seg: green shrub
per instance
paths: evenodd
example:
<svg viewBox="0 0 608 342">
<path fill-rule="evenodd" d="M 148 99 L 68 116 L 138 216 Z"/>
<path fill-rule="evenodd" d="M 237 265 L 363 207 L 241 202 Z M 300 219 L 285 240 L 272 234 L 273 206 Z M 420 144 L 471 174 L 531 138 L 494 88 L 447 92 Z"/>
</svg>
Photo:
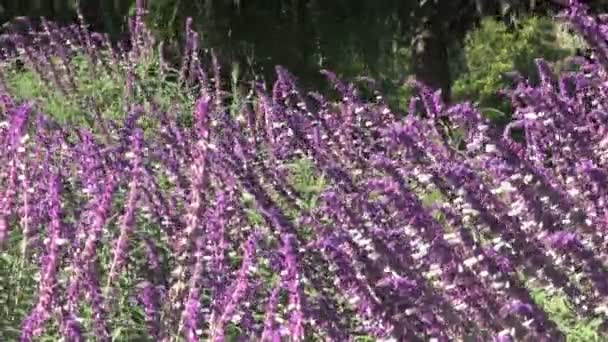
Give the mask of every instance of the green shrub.
<svg viewBox="0 0 608 342">
<path fill-rule="evenodd" d="M 510 81 L 505 75 L 510 72 L 516 71 L 534 81 L 536 77 L 534 60 L 539 57 L 551 62 L 555 62 L 573 54 L 580 43 L 574 40 L 564 27 L 550 18 L 542 17 L 530 17 L 522 20 L 513 27 L 509 27 L 502 22 L 492 19 L 484 19 L 480 27 L 470 32 L 466 38 L 459 60 L 453 66 L 454 81 L 453 88 L 454 100 L 470 100 L 478 102 L 482 107 L 489 107 L 487 111 L 489 115 L 496 115 L 501 112 L 509 111 L 509 104 L 497 95 L 498 90 L 509 86 Z"/>
<path fill-rule="evenodd" d="M 27 62 L 21 67 L 17 67 L 16 61 L 10 61 L 1 66 L 4 83 L 11 95 L 17 100 L 33 102 L 39 110 L 49 115 L 62 124 L 71 124 L 93 126 L 98 115 L 104 118 L 121 119 L 126 116 L 127 104 L 139 104 L 145 106 L 154 106 L 160 111 L 167 111 L 171 110 L 183 120 L 188 122 L 196 94 L 195 89 L 181 86 L 176 82 L 171 80 L 177 78 L 177 70 L 169 69 L 161 73 L 160 60 L 157 51 L 130 61 L 122 59 L 118 61 L 112 59 L 105 49 L 97 53 L 98 60 L 93 66 L 93 60 L 82 53 L 70 58 L 68 62 L 70 72 L 59 71 L 54 77 L 47 76 L 51 73 L 51 62 L 56 70 L 65 70 L 64 65 L 59 56 L 52 56 L 43 68 L 46 75 L 43 79 L 32 63 Z M 147 128 L 151 128 L 152 122 L 141 122 Z M 132 77 L 132 86 L 128 88 L 130 73 Z M 102 65 L 100 60 L 105 60 L 106 66 Z"/>
</svg>

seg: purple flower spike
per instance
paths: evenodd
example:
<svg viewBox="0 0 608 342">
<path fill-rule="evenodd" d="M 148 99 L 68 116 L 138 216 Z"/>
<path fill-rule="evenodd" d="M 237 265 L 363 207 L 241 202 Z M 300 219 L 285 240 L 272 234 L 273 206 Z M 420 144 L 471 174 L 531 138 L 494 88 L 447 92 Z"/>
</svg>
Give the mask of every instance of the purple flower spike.
<svg viewBox="0 0 608 342">
<path fill-rule="evenodd" d="M 506 305 L 501 309 L 500 313 L 503 317 L 504 316 L 512 314 L 519 315 L 528 315 L 532 314 L 532 308 L 530 304 L 528 304 L 524 303 L 519 300 L 513 300 L 512 302 Z"/>
<path fill-rule="evenodd" d="M 276 312 L 279 301 L 279 295 L 282 289 L 281 286 L 281 282 L 279 282 L 273 290 L 271 294 L 266 308 L 264 324 L 264 329 L 261 338 L 263 342 L 275 342 L 281 341 L 281 337 L 276 318 L 277 312 Z"/>
<path fill-rule="evenodd" d="M 552 247 L 562 250 L 566 250 L 575 248 L 580 246 L 580 242 L 576 233 L 572 232 L 565 231 L 561 231 L 553 234 L 546 239 Z"/>
<path fill-rule="evenodd" d="M 194 289 L 196 290 L 191 291 L 190 295 L 185 307 L 183 318 L 183 328 L 185 337 L 188 342 L 197 342 L 201 340 L 198 332 L 198 328 L 200 316 L 200 302 L 199 293 L 198 289 Z"/>
<path fill-rule="evenodd" d="M 128 157 L 131 161 L 132 169 L 128 195 L 124 214 L 122 218 L 120 234 L 115 244 L 113 261 L 112 262 L 108 279 L 108 287 L 114 282 L 127 261 L 128 248 L 129 240 L 135 229 L 137 206 L 140 196 L 143 173 L 143 131 L 137 129 L 132 138 L 133 147 L 132 152 L 127 153 Z"/>
<path fill-rule="evenodd" d="M 53 308 L 58 299 L 56 291 L 57 287 L 57 276 L 61 262 L 61 250 L 67 241 L 64 236 L 64 223 L 62 217 L 63 215 L 61 207 L 61 177 L 56 174 L 50 174 L 48 181 L 48 202 L 50 221 L 48 228 L 48 236 L 46 244 L 47 251 L 42 260 L 43 268 L 39 287 L 38 300 L 33 310 L 27 318 L 23 328 L 22 340 L 30 340 L 39 335 L 42 331 L 43 325 L 53 314 Z"/>
<path fill-rule="evenodd" d="M 221 342 L 225 340 L 225 327 L 230 321 L 234 319 L 238 309 L 247 295 L 251 287 L 250 280 L 251 274 L 255 266 L 256 248 L 259 237 L 259 233 L 255 232 L 248 238 L 243 247 L 244 256 L 236 278 L 233 284 L 226 293 L 227 298 L 224 303 L 220 316 L 212 324 L 211 340 Z"/>
<path fill-rule="evenodd" d="M 146 322 L 148 326 L 148 330 L 151 337 L 158 339 L 160 335 L 159 314 L 159 294 L 157 290 L 154 285 L 148 282 L 144 282 L 138 285 L 140 291 L 139 295 L 139 299 L 144 309 L 145 317 Z"/>
<path fill-rule="evenodd" d="M 295 341 L 301 341 L 304 337 L 304 316 L 302 304 L 303 299 L 300 287 L 298 259 L 294 245 L 295 237 L 290 234 L 285 234 L 283 238 L 283 254 L 285 261 L 285 270 L 284 281 L 287 287 L 289 294 L 289 304 L 288 308 L 291 312 L 289 323 L 290 336 Z"/>
</svg>

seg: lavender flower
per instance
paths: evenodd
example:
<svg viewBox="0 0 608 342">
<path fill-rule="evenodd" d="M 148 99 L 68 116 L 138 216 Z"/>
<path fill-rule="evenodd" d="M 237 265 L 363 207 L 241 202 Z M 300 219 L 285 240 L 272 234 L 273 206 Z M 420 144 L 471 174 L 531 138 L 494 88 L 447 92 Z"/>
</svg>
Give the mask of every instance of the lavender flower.
<svg viewBox="0 0 608 342">
<path fill-rule="evenodd" d="M 252 233 L 243 247 L 243 260 L 234 283 L 225 294 L 226 298 L 224 301 L 220 316 L 211 322 L 211 339 L 214 341 L 225 341 L 225 327 L 234 317 L 237 313 L 238 308 L 241 306 L 241 301 L 245 298 L 250 287 L 249 281 L 255 266 L 255 261 L 257 241 L 259 237 L 257 233 Z"/>
<path fill-rule="evenodd" d="M 294 242 L 295 238 L 290 234 L 286 234 L 283 238 L 283 242 L 284 246 L 283 253 L 285 260 L 285 265 L 286 269 L 285 280 L 289 294 L 289 308 L 291 312 L 290 319 L 290 336 L 296 341 L 301 341 L 304 337 L 304 325 L 303 300 L 299 282 L 299 276 L 297 260 L 297 255 L 294 246 Z"/>
<path fill-rule="evenodd" d="M 143 147 L 143 131 L 137 130 L 133 137 L 133 151 L 129 156 L 132 160 L 132 169 L 131 178 L 129 186 L 129 192 L 122 221 L 120 235 L 115 245 L 113 261 L 112 262 L 108 279 L 108 287 L 114 282 L 118 274 L 126 262 L 126 255 L 128 251 L 128 245 L 130 237 L 134 230 L 135 224 L 137 205 L 140 195 L 140 184 L 142 175 L 143 161 L 142 151 Z"/>
<path fill-rule="evenodd" d="M 41 278 L 38 295 L 38 300 L 33 310 L 28 317 L 24 326 L 22 336 L 22 341 L 29 341 L 38 336 L 42 331 L 42 325 L 53 315 L 53 305 L 56 301 L 57 274 L 59 270 L 62 246 L 67 242 L 64 237 L 64 224 L 62 220 L 61 199 L 61 179 L 59 175 L 50 173 L 48 183 L 48 196 L 50 223 L 48 227 L 48 231 L 47 252 L 42 261 L 43 268 Z"/>
<path fill-rule="evenodd" d="M 377 91 L 373 100 L 363 98 L 356 86 L 327 71 L 323 73 L 343 97 L 333 102 L 319 94 L 302 94 L 293 75 L 277 66 L 278 81 L 271 88 L 261 84 L 251 86 L 252 105 L 237 113 L 226 106 L 218 57 L 210 56 L 213 79 L 208 79 L 198 34 L 187 19 L 183 61 L 177 76 L 185 96 L 166 107 L 147 94 L 151 87 L 137 66 L 161 59 L 162 83 L 171 71 L 143 20 L 146 3 L 137 0 L 135 17 L 130 20 L 131 46 L 113 46 L 107 36 L 90 31 L 85 22 L 65 28 L 43 20 L 43 31 L 3 37 L 7 52 L 0 57 L 0 209 L 0 242 L 22 237 L 20 249 L 4 243 L 3 252 L 18 259 L 19 281 L 34 267 L 40 275 L 32 298 L 26 281 L 19 282 L 14 302 L 33 301 L 30 313 L 21 321 L 22 341 L 33 341 L 46 332 L 74 342 L 91 335 L 109 342 L 111 329 L 123 327 L 131 309 L 122 306 L 119 279 L 135 285 L 128 305 L 138 305 L 144 313 L 140 325 L 152 339 L 167 341 L 178 333 L 188 341 L 226 341 L 238 330 L 238 340 L 348 340 L 363 334 L 379 339 L 447 341 L 465 339 L 474 331 L 487 340 L 564 340 L 566 333 L 534 299 L 525 278 L 566 296 L 577 316 L 590 317 L 605 311 L 608 292 L 608 173 L 608 72 L 608 21 L 590 15 L 587 8 L 575 1 L 562 15 L 592 46 L 594 58 L 578 62 L 578 70 L 557 75 L 548 63 L 537 59 L 538 85 L 520 76 L 514 89 L 502 92 L 513 100 L 513 120 L 505 128 L 494 125 L 472 103 L 444 104 L 440 92 L 414 82 L 417 93 L 411 100 L 408 117 L 399 119 Z M 83 113 L 93 111 L 97 120 L 84 130 L 59 124 L 13 94 L 3 63 L 20 56 L 46 87 L 54 87 L 82 102 Z M 100 109 L 107 105 L 82 94 L 73 58 L 86 54 L 90 77 L 109 77 L 122 82 L 125 117 L 117 120 L 102 117 Z M 313 167 L 307 179 L 292 177 L 290 165 L 304 158 Z M 179 108 L 193 107 L 193 126 L 182 125 Z M 453 132 L 462 137 L 463 146 L 454 146 Z M 176 267 L 168 278 L 163 274 L 165 265 Z M 189 104 L 192 93 L 201 97 Z M 45 331 L 51 321 L 56 331 Z"/>
<path fill-rule="evenodd" d="M 156 339 L 160 338 L 160 330 L 161 328 L 159 322 L 160 318 L 159 311 L 160 307 L 159 303 L 160 299 L 160 295 L 158 291 L 154 285 L 148 282 L 144 282 L 140 284 L 139 283 L 138 287 L 140 291 L 139 295 L 139 299 L 144 309 L 146 323 L 147 323 L 150 336 Z"/>
</svg>

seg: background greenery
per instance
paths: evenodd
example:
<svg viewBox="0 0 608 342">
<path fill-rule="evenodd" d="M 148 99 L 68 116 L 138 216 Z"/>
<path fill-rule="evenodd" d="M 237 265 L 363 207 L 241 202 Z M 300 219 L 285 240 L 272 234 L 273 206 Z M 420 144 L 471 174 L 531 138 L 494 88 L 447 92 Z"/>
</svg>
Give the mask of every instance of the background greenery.
<svg viewBox="0 0 608 342">
<path fill-rule="evenodd" d="M 566 53 L 550 36 L 556 24 L 546 19 L 560 9 L 562 0 L 454 0 L 450 1 L 428 0 L 384 0 L 380 2 L 368 0 L 278 0 L 256 1 L 224 0 L 147 0 L 148 22 L 158 36 L 167 41 L 167 52 L 178 61 L 186 17 L 194 17 L 194 29 L 201 33 L 202 46 L 214 49 L 223 65 L 223 75 L 229 80 L 233 66 L 239 65 L 241 78 L 248 79 L 256 75 L 271 80 L 274 76 L 274 66 L 278 64 L 285 66 L 297 75 L 304 86 L 318 88 L 325 86 L 318 69 L 328 68 L 348 78 L 363 75 L 379 80 L 396 104 L 405 91 L 400 87 L 411 74 L 433 87 L 443 89 L 445 99 L 450 99 L 454 87 L 454 95 L 459 99 L 466 97 L 487 102 L 501 80 L 501 74 L 514 67 L 528 72 L 532 57 L 547 57 L 550 61 Z M 133 14 L 136 0 L 29 0 L 3 2 L 0 6 L 0 24 L 18 16 L 45 17 L 62 22 L 70 22 L 76 18 L 76 8 L 80 8 L 87 22 L 96 30 L 109 33 L 116 40 L 126 38 L 126 15 Z M 594 10 L 600 11 L 608 8 L 606 0 L 587 0 Z M 7 31 L 10 25 L 5 24 L 2 30 Z M 488 60 L 496 63 L 479 63 Z"/>
</svg>

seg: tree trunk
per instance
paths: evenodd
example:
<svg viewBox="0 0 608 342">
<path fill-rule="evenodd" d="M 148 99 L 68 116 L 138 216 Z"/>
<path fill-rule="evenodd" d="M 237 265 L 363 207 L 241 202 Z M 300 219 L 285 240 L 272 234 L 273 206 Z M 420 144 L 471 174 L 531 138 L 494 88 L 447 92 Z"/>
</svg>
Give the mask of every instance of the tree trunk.
<svg viewBox="0 0 608 342">
<path fill-rule="evenodd" d="M 80 1 L 79 3 L 82 14 L 86 23 L 91 31 L 104 32 L 103 17 L 102 9 L 100 0 L 88 0 L 84 1 Z"/>
<path fill-rule="evenodd" d="M 443 101 L 449 101 L 451 96 L 451 78 L 449 66 L 448 51 L 448 41 L 441 22 L 439 16 L 436 15 L 424 21 L 417 27 L 412 40 L 411 50 L 412 54 L 412 68 L 414 75 L 417 80 L 434 89 L 441 89 Z"/>
</svg>

